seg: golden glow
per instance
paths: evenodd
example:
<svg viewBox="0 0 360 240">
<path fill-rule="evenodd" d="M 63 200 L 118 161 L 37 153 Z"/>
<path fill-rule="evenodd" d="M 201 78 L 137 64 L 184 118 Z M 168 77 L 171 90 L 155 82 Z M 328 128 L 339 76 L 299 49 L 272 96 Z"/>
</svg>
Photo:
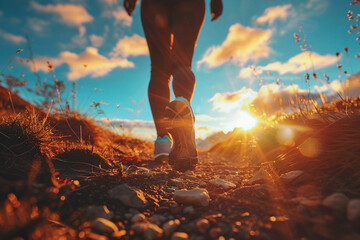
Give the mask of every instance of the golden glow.
<svg viewBox="0 0 360 240">
<path fill-rule="evenodd" d="M 233 119 L 227 119 L 227 121 L 225 123 L 224 131 L 231 131 L 235 128 L 240 128 L 245 131 L 249 130 L 255 127 L 258 123 L 258 119 L 253 116 L 249 113 L 245 111 L 240 110 L 235 114 L 234 115 Z"/>
<path fill-rule="evenodd" d="M 294 141 L 294 132 L 291 127 L 287 126 L 280 126 L 277 131 L 276 137 L 279 144 L 289 146 L 293 145 Z"/>
<path fill-rule="evenodd" d="M 302 154 L 307 157 L 315 157 L 317 156 L 321 153 L 322 149 L 320 141 L 314 138 L 309 138 L 301 144 L 298 148 L 301 153 Z"/>
</svg>

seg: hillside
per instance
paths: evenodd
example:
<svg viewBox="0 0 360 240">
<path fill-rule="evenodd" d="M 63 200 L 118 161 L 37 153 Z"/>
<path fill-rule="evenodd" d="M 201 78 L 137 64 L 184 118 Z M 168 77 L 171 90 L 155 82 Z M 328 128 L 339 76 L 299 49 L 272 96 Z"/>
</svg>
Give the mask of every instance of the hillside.
<svg viewBox="0 0 360 240">
<path fill-rule="evenodd" d="M 115 134 L 98 126 L 88 117 L 73 115 L 48 115 L 4 88 L 0 88 L 0 115 L 0 236 L 5 239 L 208 239 L 360 239 L 359 225 L 360 221 L 360 164 L 359 97 L 347 102 L 337 101 L 313 112 L 297 113 L 280 118 L 271 126 L 261 126 L 254 130 L 247 132 L 237 129 L 227 134 L 221 133 L 208 138 L 212 145 L 200 154 L 200 162 L 195 170 L 183 173 L 174 171 L 166 164 L 160 164 L 149 161 L 153 150 L 153 143 Z"/>
</svg>

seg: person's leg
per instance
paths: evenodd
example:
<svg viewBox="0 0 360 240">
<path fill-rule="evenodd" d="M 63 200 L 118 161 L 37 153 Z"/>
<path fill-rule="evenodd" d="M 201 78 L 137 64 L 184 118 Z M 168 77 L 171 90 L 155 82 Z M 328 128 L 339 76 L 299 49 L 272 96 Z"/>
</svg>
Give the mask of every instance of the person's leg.
<svg viewBox="0 0 360 240">
<path fill-rule="evenodd" d="M 169 9 L 167 0 L 142 0 L 141 11 L 141 15 L 142 23 L 148 46 L 151 60 L 151 77 L 148 89 L 148 95 L 151 108 L 158 136 L 163 136 L 167 134 L 166 126 L 164 126 L 163 120 L 165 107 L 170 101 L 170 89 L 169 87 L 172 67 L 171 63 L 170 48 L 171 34 L 169 26 Z"/>
<path fill-rule="evenodd" d="M 172 56 L 173 62 L 173 89 L 176 97 L 183 97 L 191 102 L 195 86 L 195 77 L 191 69 L 192 65 L 192 60 L 194 51 L 201 27 L 203 23 L 205 14 L 205 4 L 204 0 L 179 0 L 172 6 L 171 15 L 171 24 L 173 36 Z"/>
</svg>

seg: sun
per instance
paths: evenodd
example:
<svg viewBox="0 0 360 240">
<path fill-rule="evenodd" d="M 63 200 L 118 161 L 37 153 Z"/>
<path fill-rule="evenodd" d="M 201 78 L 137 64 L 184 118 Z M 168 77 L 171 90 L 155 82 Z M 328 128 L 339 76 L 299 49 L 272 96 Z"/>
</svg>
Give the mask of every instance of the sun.
<svg viewBox="0 0 360 240">
<path fill-rule="evenodd" d="M 258 122 L 258 119 L 246 111 L 240 110 L 241 111 L 237 111 L 232 118 L 233 119 L 228 119 L 228 120 L 225 125 L 224 130 L 227 131 L 231 131 L 235 128 L 240 128 L 244 131 L 248 131 L 257 126 Z"/>
</svg>

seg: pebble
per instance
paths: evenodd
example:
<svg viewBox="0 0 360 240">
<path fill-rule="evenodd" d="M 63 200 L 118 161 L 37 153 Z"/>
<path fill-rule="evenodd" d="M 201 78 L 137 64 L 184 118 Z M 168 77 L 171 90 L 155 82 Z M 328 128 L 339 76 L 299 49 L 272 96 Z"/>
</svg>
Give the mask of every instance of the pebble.
<svg viewBox="0 0 360 240">
<path fill-rule="evenodd" d="M 148 201 L 146 200 L 142 191 L 133 187 L 131 187 L 127 184 L 122 184 L 113 188 L 108 191 L 110 198 L 120 200 L 120 202 L 126 206 L 135 208 L 140 209 L 144 209 L 148 206 Z"/>
<path fill-rule="evenodd" d="M 175 179 L 170 179 L 169 182 L 171 186 L 176 187 L 182 187 L 184 184 L 184 180 L 180 178 L 173 178 Z"/>
<path fill-rule="evenodd" d="M 150 171 L 149 169 L 142 167 L 137 167 L 137 172 L 136 170 L 137 174 L 141 173 L 139 174 L 143 174 L 147 177 L 152 177 L 153 175 Z"/>
<path fill-rule="evenodd" d="M 91 227 L 91 228 L 100 233 L 104 233 L 111 234 L 111 233 L 119 231 L 115 223 L 104 218 L 98 218 L 92 222 Z"/>
<path fill-rule="evenodd" d="M 120 239 L 123 237 L 127 234 L 127 231 L 125 230 L 119 230 L 121 231 L 114 232 L 112 235 L 113 238 Z"/>
<path fill-rule="evenodd" d="M 156 225 L 151 223 L 135 223 L 135 224 L 131 226 L 131 229 L 138 233 L 143 235 L 144 239 L 149 240 L 157 239 L 161 238 L 163 234 L 163 230 Z"/>
<path fill-rule="evenodd" d="M 352 222 L 359 221 L 360 219 L 360 199 L 353 199 L 349 201 L 347 208 L 347 214 L 348 220 Z"/>
<path fill-rule="evenodd" d="M 212 239 L 218 239 L 222 234 L 221 228 L 217 227 L 213 227 L 215 228 L 211 228 L 209 231 L 209 237 Z"/>
<path fill-rule="evenodd" d="M 187 204 L 192 205 L 205 207 L 209 205 L 210 199 L 208 192 L 206 189 L 196 188 L 198 189 L 186 190 L 175 190 L 174 196 L 174 200 L 179 203 Z"/>
<path fill-rule="evenodd" d="M 260 170 L 255 173 L 253 177 L 248 180 L 248 184 L 252 185 L 253 184 L 259 184 L 264 183 L 271 182 L 273 181 L 271 176 L 267 171 L 262 168 Z"/>
<path fill-rule="evenodd" d="M 208 230 L 210 227 L 210 222 L 206 219 L 200 219 L 196 221 L 196 228 L 198 232 L 205 234 Z"/>
<path fill-rule="evenodd" d="M 159 214 L 154 214 L 149 220 L 150 222 L 155 224 L 159 226 L 168 219 L 164 216 Z"/>
<path fill-rule="evenodd" d="M 132 215 L 131 222 L 134 223 L 144 221 L 146 218 L 144 214 L 140 213 L 137 214 L 133 216 Z"/>
<path fill-rule="evenodd" d="M 280 179 L 285 183 L 290 183 L 295 182 L 301 180 L 300 178 L 304 175 L 304 171 L 300 170 L 295 170 L 293 171 L 292 171 L 285 173 L 280 176 Z"/>
<path fill-rule="evenodd" d="M 184 206 L 183 213 L 184 214 L 190 214 L 190 215 L 195 213 L 195 208 L 192 206 L 186 206 L 185 208 Z"/>
<path fill-rule="evenodd" d="M 176 232 L 172 235 L 171 240 L 184 240 L 189 239 L 189 237 L 187 233 L 183 232 Z"/>
<path fill-rule="evenodd" d="M 180 220 L 178 219 L 174 219 L 176 220 L 171 220 L 167 222 L 163 225 L 163 230 L 169 232 L 174 232 L 180 225 Z"/>
<path fill-rule="evenodd" d="M 104 206 L 91 206 L 85 209 L 84 213 L 84 217 L 88 220 L 91 221 L 96 219 L 97 218 L 103 218 L 109 220 L 114 216 L 114 213 L 108 210 L 107 206 L 103 205 Z"/>
<path fill-rule="evenodd" d="M 233 189 L 231 188 L 236 188 L 236 184 L 233 183 L 222 179 L 220 178 L 215 178 L 217 179 L 212 179 L 208 182 L 211 184 L 217 187 L 220 187 L 225 189 L 226 190 Z"/>
<path fill-rule="evenodd" d="M 340 214 L 345 214 L 349 200 L 349 199 L 345 194 L 341 193 L 333 193 L 325 198 L 323 201 L 323 206 L 324 206 Z"/>
<path fill-rule="evenodd" d="M 314 209 L 318 208 L 321 204 L 321 203 L 320 199 L 314 198 L 315 199 L 311 199 L 303 197 L 298 197 L 291 200 L 294 202 L 296 202 L 309 209 Z"/>
</svg>

